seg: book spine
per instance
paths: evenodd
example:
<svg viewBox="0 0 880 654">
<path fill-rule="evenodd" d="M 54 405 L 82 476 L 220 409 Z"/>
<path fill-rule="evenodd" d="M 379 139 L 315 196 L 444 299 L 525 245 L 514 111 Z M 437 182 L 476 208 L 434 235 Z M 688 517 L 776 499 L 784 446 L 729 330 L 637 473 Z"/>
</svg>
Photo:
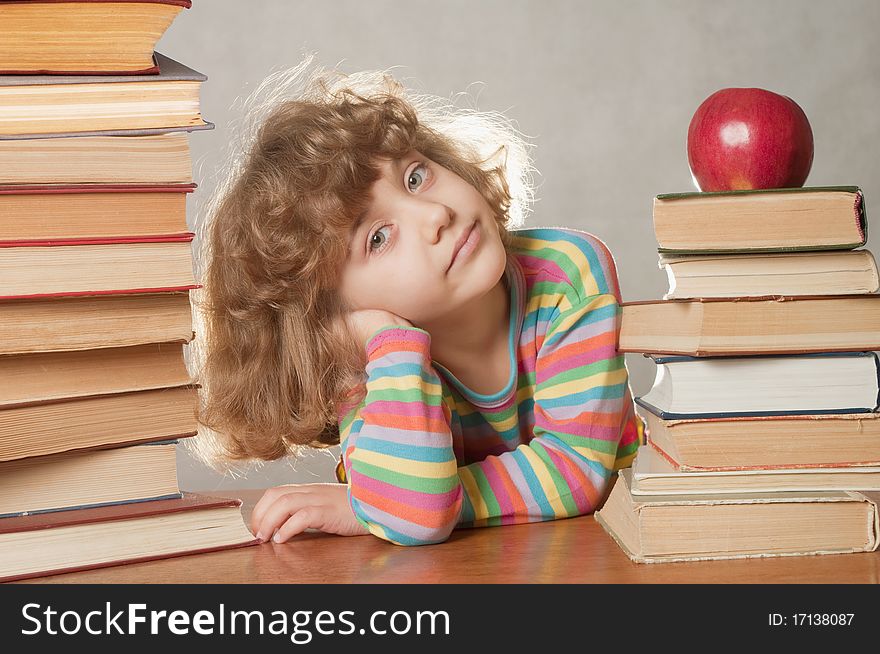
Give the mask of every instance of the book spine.
<svg viewBox="0 0 880 654">
<path fill-rule="evenodd" d="M 722 358 L 737 358 L 759 356 L 796 356 L 842 354 L 848 354 L 852 352 L 852 346 L 837 348 L 826 346 L 817 346 L 813 349 L 793 348 L 775 349 L 771 348 L 765 349 L 760 352 L 752 351 L 748 352 L 708 349 L 698 349 L 687 351 L 677 351 L 667 348 L 660 350 L 650 350 L 643 347 L 636 349 L 625 347 L 617 348 L 620 353 L 626 353 L 641 354 L 646 357 L 665 356 L 671 353 L 675 355 L 695 359 Z M 876 349 L 880 350 L 880 341 L 877 342 Z"/>
<path fill-rule="evenodd" d="M 856 192 L 856 197 L 854 201 L 854 207 L 855 219 L 857 224 L 857 228 L 862 238 L 861 246 L 867 242 L 867 230 L 868 226 L 864 198 L 863 194 L 860 190 Z"/>
<path fill-rule="evenodd" d="M 878 394 L 875 403 L 874 411 L 880 410 L 880 359 L 877 352 L 872 352 L 870 353 L 873 357 L 875 366 L 875 370 L 877 375 Z"/>
<path fill-rule="evenodd" d="M 0 462 L 13 461 L 19 461 L 25 459 L 37 459 L 44 456 L 48 457 L 66 453 L 77 453 L 126 447 L 144 445 L 155 442 L 155 437 L 136 440 L 130 440 L 86 446 L 74 446 L 38 456 L 20 455 L 16 454 L 5 458 L 0 457 Z M 177 440 L 193 437 L 197 435 L 197 431 L 192 431 L 176 434 L 168 435 L 166 438 Z"/>
<path fill-rule="evenodd" d="M 845 414 L 874 413 L 875 407 L 868 408 L 864 407 L 783 411 L 754 411 L 730 412 L 682 413 L 665 412 L 639 397 L 635 399 L 635 403 L 664 420 L 679 420 L 740 418 L 752 417 L 826 415 Z"/>
<path fill-rule="evenodd" d="M 658 247 L 656 251 L 660 254 L 690 255 L 711 254 L 769 253 L 790 253 L 839 250 L 851 250 L 865 245 L 867 229 L 863 224 L 859 230 L 862 237 L 860 241 L 851 243 L 813 246 L 808 245 L 800 246 L 788 246 L 741 248 L 686 249 L 679 249 Z"/>
<path fill-rule="evenodd" d="M 191 0 L 15 0 L 16 4 L 41 4 L 64 3 L 88 3 L 86 2 L 111 4 L 124 3 L 147 4 L 163 4 L 179 6 L 186 9 L 191 8 Z"/>
<path fill-rule="evenodd" d="M 696 473 L 707 472 L 727 472 L 793 470 L 817 470 L 850 468 L 855 469 L 879 466 L 880 462 L 875 460 L 839 462 L 808 464 L 761 465 L 741 466 L 695 466 L 676 461 L 673 457 L 654 442 L 649 441 L 648 445 L 679 472 L 692 472 Z"/>
<path fill-rule="evenodd" d="M 105 290 L 95 291 L 82 291 L 44 294 L 17 295 L 7 296 L 0 296 L 0 301 L 7 300 L 42 299 L 94 296 L 119 295 L 132 295 L 188 291 L 203 288 L 200 284 L 176 287 L 146 288 Z"/>
<path fill-rule="evenodd" d="M 101 130 L 92 130 L 77 132 L 58 132 L 23 134 L 0 134 L 0 141 L 66 138 L 76 138 L 90 136 L 139 136 L 160 134 L 172 132 L 186 132 L 208 130 L 214 129 L 215 125 L 205 120 L 202 125 L 194 125 L 152 128 Z"/>
<path fill-rule="evenodd" d="M 641 300 L 621 302 L 620 307 L 678 304 L 729 304 L 734 303 L 748 306 L 752 303 L 773 302 L 773 303 L 800 302 L 807 300 L 819 301 L 840 300 L 850 300 L 857 299 L 871 301 L 880 301 L 880 294 L 872 293 L 842 294 L 838 293 L 825 295 L 809 294 L 801 295 L 777 295 L 773 294 L 726 297 L 709 297 L 705 296 L 684 298 L 674 298 L 659 300 Z M 871 253 L 865 250 L 859 250 L 870 255 L 869 264 L 871 270 L 876 272 L 877 268 L 876 261 Z M 661 264 L 662 267 L 669 264 Z"/>
<path fill-rule="evenodd" d="M 145 236 L 117 237 L 64 238 L 47 240 L 0 240 L 0 248 L 25 247 L 47 247 L 81 245 L 105 245 L 151 243 L 191 242 L 195 235 L 192 231 L 183 233 Z"/>
<path fill-rule="evenodd" d="M 20 401 L 7 404 L 0 404 L 0 412 L 13 409 L 18 409 L 36 406 L 70 403 L 93 399 L 142 393 L 159 390 L 168 391 L 168 392 L 181 389 L 190 389 L 197 390 L 201 388 L 201 384 L 191 382 L 174 385 L 151 388 L 140 388 L 133 390 L 125 390 L 102 392 L 89 394 L 60 397 L 54 397 L 45 399 Z M 169 439 L 158 441 L 151 441 L 150 444 L 165 444 Z"/>
<path fill-rule="evenodd" d="M 115 506 L 120 506 L 130 504 L 161 500 L 178 499 L 183 497 L 183 493 L 179 492 L 165 495 L 108 502 L 99 502 L 67 507 L 63 507 L 13 513 L 0 514 L 0 519 L 12 517 L 18 517 L 77 510 Z"/>
<path fill-rule="evenodd" d="M 6 69 L 0 70 L 0 74 L 5 75 L 44 75 L 61 76 L 65 75 L 74 76 L 82 75 L 95 76 L 117 76 L 121 74 L 137 76 L 141 76 L 156 75 L 161 71 L 153 58 L 154 64 L 147 68 L 137 70 L 125 71 L 102 71 L 80 70 L 73 71 L 49 69 L 30 70 L 12 70 Z"/>
<path fill-rule="evenodd" d="M 198 187 L 194 182 L 187 184 L 149 185 L 98 184 L 52 185 L 0 185 L 0 195 L 31 195 L 54 194 L 80 194 L 113 193 L 192 193 Z"/>
<path fill-rule="evenodd" d="M 861 192 L 860 187 L 851 185 L 831 186 L 799 187 L 732 190 L 726 191 L 665 193 L 654 196 L 658 200 L 670 200 L 696 198 L 751 195 L 823 192 L 840 192 L 857 194 Z"/>
<path fill-rule="evenodd" d="M 876 353 L 868 351 L 855 351 L 851 350 L 841 351 L 824 351 L 818 352 L 812 352 L 800 354 L 783 355 L 765 354 L 744 354 L 729 356 L 718 356 L 702 357 L 682 355 L 670 356 L 658 356 L 651 354 L 645 354 L 646 357 L 650 358 L 658 365 L 680 362 L 694 362 L 708 359 L 721 360 L 765 359 L 816 358 L 852 358 L 871 357 L 877 359 Z"/>
</svg>

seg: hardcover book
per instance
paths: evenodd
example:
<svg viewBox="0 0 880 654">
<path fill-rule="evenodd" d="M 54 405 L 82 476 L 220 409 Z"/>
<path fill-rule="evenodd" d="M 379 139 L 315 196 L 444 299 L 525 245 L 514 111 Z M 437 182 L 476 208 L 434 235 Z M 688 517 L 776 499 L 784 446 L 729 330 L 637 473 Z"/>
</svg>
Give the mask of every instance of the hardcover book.
<svg viewBox="0 0 880 654">
<path fill-rule="evenodd" d="M 124 138 L 113 136 L 60 136 L 37 139 L 0 139 L 0 185 L 65 185 L 84 184 L 107 185 L 168 185 L 192 184 L 192 165 L 187 129 L 156 134 L 143 133 Z"/>
<path fill-rule="evenodd" d="M 188 235 L 186 220 L 186 195 L 196 189 L 194 184 L 164 186 L 152 185 L 58 185 L 0 186 L 0 246 L 46 245 L 67 241 L 100 243 L 124 240 L 147 240 L 159 237 Z"/>
<path fill-rule="evenodd" d="M 634 562 L 645 563 L 797 555 L 809 555 L 869 552 L 877 550 L 879 533 L 877 504 L 880 494 L 856 491 L 745 493 L 722 495 L 665 495 L 635 496 L 630 492 L 632 469 L 625 469 L 620 472 L 605 505 L 593 516 Z"/>
<path fill-rule="evenodd" d="M 880 294 L 804 297 L 743 297 L 727 299 L 663 300 L 623 302 L 619 343 L 619 351 L 626 352 L 679 354 L 699 357 L 729 355 L 810 353 L 880 349 Z"/>
<path fill-rule="evenodd" d="M 118 393 L 7 407 L 0 410 L 0 462 L 77 450 L 97 449 L 160 440 L 170 440 L 194 435 L 198 429 L 195 414 L 198 400 L 196 387 L 190 386 Z"/>
<path fill-rule="evenodd" d="M 657 366 L 654 384 L 648 392 L 635 400 L 637 404 L 665 420 L 743 416 L 861 413 L 874 411 L 877 407 L 880 384 L 877 355 L 871 351 L 830 354 L 704 358 L 682 357 L 651 357 Z"/>
<path fill-rule="evenodd" d="M 159 342 L 189 342 L 194 338 L 192 311 L 188 292 L 170 292 L 166 293 L 134 294 L 10 300 L 0 302 L 0 354 L 10 354 L 34 352 L 52 352 L 140 345 Z"/>
<path fill-rule="evenodd" d="M 245 526 L 241 513 L 241 501 L 185 492 L 181 498 L 131 503 L 0 519 L 0 582 L 158 559 L 252 545 L 258 542 Z"/>
<path fill-rule="evenodd" d="M 159 71 L 152 56 L 154 47 L 180 12 L 191 5 L 190 0 L 64 0 L 28 0 L 16 2 L 0 2 L 0 74 L 105 74 L 110 73 L 151 74 Z"/>
<path fill-rule="evenodd" d="M 667 273 L 669 288 L 663 299 L 716 298 L 733 298 L 771 296 L 814 296 L 871 294 L 880 289 L 876 261 L 869 250 L 812 252 L 777 254 L 699 255 L 662 255 L 658 266 Z"/>
<path fill-rule="evenodd" d="M 867 225 L 861 189 L 854 186 L 837 186 L 668 194 L 659 195 L 654 199 L 653 214 L 655 234 L 660 252 L 691 253 L 722 252 L 774 252 L 810 250 L 853 249 L 865 244 L 867 237 Z"/>
<path fill-rule="evenodd" d="M 68 133 L 91 135 L 107 130 L 140 130 L 151 129 L 161 131 L 177 127 L 198 127 L 206 124 L 201 116 L 199 96 L 201 83 L 206 80 L 206 76 L 156 52 L 155 57 L 160 70 L 158 75 L 91 76 L 83 75 L 60 75 L 0 76 L 0 136 L 18 137 L 55 136 Z"/>
<path fill-rule="evenodd" d="M 138 346 L 76 351 L 9 355 L 0 357 L 0 409 L 82 397 L 91 397 L 133 391 L 184 386 L 193 383 L 186 367 L 182 343 L 152 343 Z"/>
<path fill-rule="evenodd" d="M 646 419 L 649 444 L 662 455 L 675 469 L 681 472 L 787 468 L 836 468 L 858 466 L 880 466 L 880 416 L 877 412 L 842 414 L 820 414 L 707 418 L 697 419 L 665 420 L 649 410 L 641 410 L 641 415 Z"/>
<path fill-rule="evenodd" d="M 632 466 L 632 486 L 631 491 L 633 495 L 668 495 L 723 494 L 747 492 L 829 491 L 861 490 L 880 491 L 880 466 L 821 467 L 815 468 L 741 468 L 730 470 L 706 471 L 684 471 L 675 465 L 653 446 L 647 444 L 640 447 Z"/>
<path fill-rule="evenodd" d="M 191 234 L 177 237 L 157 238 L 151 241 L 70 245 L 19 247 L 6 247 L 0 244 L 0 299 L 50 297 L 89 294 L 177 291 L 197 288 L 192 269 Z"/>
<path fill-rule="evenodd" d="M 141 445 L 102 450 L 75 452 L 0 462 L 0 518 L 41 512 L 90 508 L 95 506 L 140 501 L 177 498 L 181 496 L 177 478 L 175 441 L 161 441 Z"/>
</svg>

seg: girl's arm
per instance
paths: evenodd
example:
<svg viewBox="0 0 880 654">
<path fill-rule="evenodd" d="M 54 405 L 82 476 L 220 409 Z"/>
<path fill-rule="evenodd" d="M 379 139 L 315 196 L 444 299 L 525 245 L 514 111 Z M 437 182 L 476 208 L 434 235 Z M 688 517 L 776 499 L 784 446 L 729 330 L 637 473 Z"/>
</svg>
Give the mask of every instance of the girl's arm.
<svg viewBox="0 0 880 654">
<path fill-rule="evenodd" d="M 358 407 L 351 409 L 340 423 L 343 461 L 348 482 L 352 510 L 360 523 L 376 536 L 404 546 L 444 542 L 459 521 L 463 498 L 452 442 L 449 411 L 442 399 L 440 379 L 431 366 L 429 333 L 413 327 L 395 326 L 380 330 L 367 344 L 366 395 Z"/>
<path fill-rule="evenodd" d="M 449 410 L 442 401 L 440 381 L 430 364 L 430 334 L 415 328 L 388 328 L 378 333 L 368 345 L 367 396 L 342 422 L 343 456 L 352 509 L 359 522 L 373 534 L 398 544 L 413 545 L 443 542 L 456 526 L 483 526 L 558 519 L 592 512 L 604 494 L 612 470 L 628 465 L 642 439 L 641 424 L 634 413 L 622 355 L 615 350 L 619 308 L 614 295 L 597 295 L 559 314 L 547 330 L 536 364 L 535 423 L 533 441 L 514 450 L 459 468 L 453 453 Z"/>
</svg>

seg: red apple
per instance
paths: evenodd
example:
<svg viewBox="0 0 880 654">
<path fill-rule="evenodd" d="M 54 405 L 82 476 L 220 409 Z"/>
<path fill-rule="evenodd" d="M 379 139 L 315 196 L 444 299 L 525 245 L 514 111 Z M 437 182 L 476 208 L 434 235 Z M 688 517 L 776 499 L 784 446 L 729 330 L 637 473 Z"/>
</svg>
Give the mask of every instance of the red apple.
<svg viewBox="0 0 880 654">
<path fill-rule="evenodd" d="M 802 108 L 788 97 L 758 88 L 725 88 L 707 97 L 694 113 L 689 126 L 687 140 L 688 161 L 695 185 L 702 191 L 801 187 L 810 172 L 814 151 L 812 129 Z"/>
</svg>

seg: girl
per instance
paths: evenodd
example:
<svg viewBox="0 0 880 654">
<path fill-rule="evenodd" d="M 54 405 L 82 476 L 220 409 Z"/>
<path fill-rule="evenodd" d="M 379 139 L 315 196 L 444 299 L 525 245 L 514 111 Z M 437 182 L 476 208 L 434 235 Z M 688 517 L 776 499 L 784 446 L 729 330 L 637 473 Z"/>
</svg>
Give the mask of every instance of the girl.
<svg viewBox="0 0 880 654">
<path fill-rule="evenodd" d="M 643 426 L 634 413 L 623 356 L 616 351 L 620 295 L 614 261 L 603 243 L 587 233 L 565 228 L 516 229 L 530 198 L 526 147 L 503 116 L 463 110 L 438 99 L 412 93 L 387 74 L 312 71 L 308 60 L 293 73 L 270 76 L 253 97 L 269 92 L 266 115 L 249 110 L 252 134 L 201 230 L 205 262 L 202 296 L 195 301 L 202 318 L 198 376 L 204 392 L 200 418 L 214 455 L 230 459 L 275 459 L 307 447 L 343 446 L 337 484 L 288 485 L 268 490 L 253 510 L 252 529 L 259 539 L 283 542 L 308 528 L 344 535 L 370 533 L 399 545 L 441 543 L 458 526 L 500 525 L 563 518 L 592 512 L 601 503 L 613 471 L 629 464 L 643 438 Z"/>
</svg>

